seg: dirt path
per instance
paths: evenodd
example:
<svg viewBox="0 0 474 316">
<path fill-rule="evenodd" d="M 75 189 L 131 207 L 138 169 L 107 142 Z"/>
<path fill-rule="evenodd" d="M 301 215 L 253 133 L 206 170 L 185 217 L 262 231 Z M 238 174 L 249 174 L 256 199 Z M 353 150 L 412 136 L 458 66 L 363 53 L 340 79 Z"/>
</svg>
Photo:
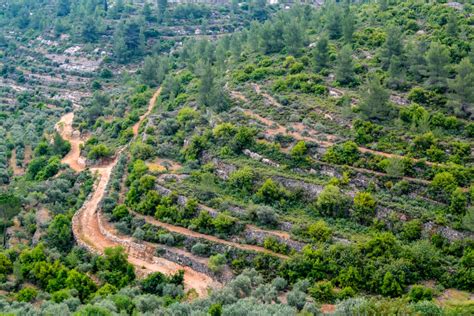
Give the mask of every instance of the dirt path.
<svg viewBox="0 0 474 316">
<path fill-rule="evenodd" d="M 85 170 L 86 166 L 85 159 L 80 156 L 80 146 L 85 142 L 81 138 L 79 132 L 74 130 L 72 125 L 74 118 L 74 112 L 70 112 L 61 117 L 60 121 L 56 125 L 56 129 L 63 139 L 69 141 L 71 145 L 71 149 L 69 153 L 61 160 L 61 162 L 70 166 L 74 171 L 79 172 Z"/>
<path fill-rule="evenodd" d="M 100 211 L 99 205 L 103 198 L 114 167 L 118 160 L 118 154 L 115 159 L 106 164 L 96 167 L 90 169 L 97 177 L 93 192 L 89 198 L 75 215 L 73 221 L 73 230 L 75 237 L 85 244 L 95 252 L 102 253 L 107 247 L 123 246 L 121 239 L 109 231 L 107 235 L 102 232 L 99 221 Z M 125 248 L 128 255 L 129 262 L 135 266 L 139 275 L 145 275 L 149 273 L 158 271 L 166 274 L 175 273 L 179 270 L 185 270 L 184 282 L 186 289 L 194 288 L 200 296 L 206 296 L 208 287 L 214 287 L 219 285 L 207 275 L 195 271 L 190 268 L 175 263 L 171 261 L 148 254 L 152 260 L 145 259 L 130 248 Z M 71 151 L 63 160 L 63 162 L 69 164 L 74 170 L 79 171 L 84 170 L 86 165 L 81 163 L 79 146 L 83 141 L 76 137 L 72 128 L 74 113 L 69 113 L 62 117 L 60 122 L 57 124 L 57 128 L 63 138 L 71 142 Z M 160 87 L 154 94 L 149 103 L 147 111 L 142 115 L 137 123 L 133 126 L 134 138 L 138 136 L 138 131 L 141 124 L 146 118 L 152 110 L 157 99 L 161 91 Z"/>
<path fill-rule="evenodd" d="M 276 253 L 265 248 L 260 246 L 246 244 L 242 244 L 226 240 L 210 235 L 208 235 L 193 231 L 183 227 L 170 224 L 162 222 L 158 220 L 151 216 L 146 216 L 133 212 L 138 217 L 144 219 L 147 223 L 164 228 L 169 231 L 196 238 L 204 239 L 209 241 L 226 245 L 243 250 L 251 251 L 270 254 L 278 257 L 284 259 L 288 259 L 289 257 L 285 255 Z"/>
<path fill-rule="evenodd" d="M 134 137 L 138 136 L 138 131 L 141 124 L 148 116 L 151 112 L 154 107 L 155 104 L 157 99 L 161 93 L 161 87 L 159 87 L 155 93 L 153 95 L 149 102 L 147 110 L 140 118 L 138 122 L 133 126 L 133 131 Z"/>
</svg>

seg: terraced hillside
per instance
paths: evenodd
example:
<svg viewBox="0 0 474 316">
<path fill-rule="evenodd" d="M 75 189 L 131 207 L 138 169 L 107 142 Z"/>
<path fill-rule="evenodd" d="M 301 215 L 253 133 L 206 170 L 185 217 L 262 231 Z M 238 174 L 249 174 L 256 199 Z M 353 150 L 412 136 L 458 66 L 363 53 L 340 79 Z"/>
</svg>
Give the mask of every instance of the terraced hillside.
<svg viewBox="0 0 474 316">
<path fill-rule="evenodd" d="M 12 314 L 137 315 L 145 314 L 182 315 L 468 315 L 473 313 L 474 196 L 473 133 L 474 80 L 473 5 L 468 3 L 426 3 L 414 0 L 347 3 L 327 1 L 324 5 L 267 5 L 256 1 L 210 5 L 139 1 L 47 1 L 19 1 L 32 12 L 47 8 L 58 15 L 54 30 L 27 18 L 29 33 L 21 33 L 21 10 L 7 6 L 1 25 L 5 30 L 2 63 L 4 67 L 2 105 L 5 169 L 0 197 L 5 227 L 4 248 L 0 250 L 0 309 Z M 82 22 L 77 19 L 85 11 L 91 15 Z M 15 14 L 15 24 L 4 22 Z"/>
</svg>

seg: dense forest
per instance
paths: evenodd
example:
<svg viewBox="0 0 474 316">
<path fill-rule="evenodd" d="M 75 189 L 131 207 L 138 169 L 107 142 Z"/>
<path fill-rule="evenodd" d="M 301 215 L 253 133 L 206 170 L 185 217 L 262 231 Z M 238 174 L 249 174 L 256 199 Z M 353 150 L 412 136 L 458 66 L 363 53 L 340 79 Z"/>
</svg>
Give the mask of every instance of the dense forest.
<svg viewBox="0 0 474 316">
<path fill-rule="evenodd" d="M 264 0 L 184 2 L 133 0 L 0 0 L 0 285 L 0 314 L 11 315 L 470 315 L 474 313 L 474 5 L 468 1 L 379 0 L 375 1 L 331 1 L 269 4 Z"/>
</svg>

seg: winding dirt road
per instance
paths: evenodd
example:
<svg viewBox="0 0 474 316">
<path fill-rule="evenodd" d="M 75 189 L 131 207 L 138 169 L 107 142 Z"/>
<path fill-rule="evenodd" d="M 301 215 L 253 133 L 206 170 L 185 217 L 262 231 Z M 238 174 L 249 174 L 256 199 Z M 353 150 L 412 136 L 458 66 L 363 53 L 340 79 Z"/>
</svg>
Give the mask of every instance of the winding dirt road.
<svg viewBox="0 0 474 316">
<path fill-rule="evenodd" d="M 74 171 L 79 172 L 85 170 L 86 166 L 85 159 L 80 156 L 80 147 L 85 141 L 81 139 L 79 131 L 75 132 L 72 125 L 74 118 L 74 112 L 70 112 L 61 117 L 60 121 L 55 125 L 56 129 L 63 139 L 69 141 L 71 145 L 71 149 L 69 153 L 61 160 L 61 162 L 70 166 Z"/>
<path fill-rule="evenodd" d="M 104 196 L 112 171 L 118 160 L 118 153 L 116 158 L 106 164 L 96 167 L 90 168 L 91 172 L 97 175 L 97 180 L 90 197 L 76 214 L 73 220 L 73 232 L 76 238 L 86 245 L 93 251 L 99 253 L 103 253 L 105 248 L 119 246 L 123 246 L 123 242 L 118 242 L 123 237 L 114 236 L 112 230 L 107 230 L 108 236 L 102 233 L 99 221 L 100 212 L 99 211 L 99 205 Z M 208 292 L 208 288 L 218 287 L 221 285 L 210 277 L 203 273 L 197 272 L 188 267 L 182 266 L 166 259 L 155 257 L 151 254 L 148 255 L 154 260 L 144 259 L 142 255 L 139 255 L 134 251 L 125 247 L 128 257 L 129 262 L 135 266 L 138 274 L 143 275 L 158 271 L 166 274 L 175 273 L 179 270 L 185 270 L 184 280 L 185 288 L 188 289 L 194 288 L 200 296 L 206 296 Z M 61 161 L 77 171 L 81 171 L 86 168 L 85 162 L 80 156 L 80 146 L 83 142 L 73 130 L 72 123 L 74 117 L 74 113 L 69 113 L 64 115 L 56 126 L 57 130 L 63 138 L 71 142 L 71 151 Z M 139 128 L 141 124 L 151 112 L 161 91 L 160 87 L 150 100 L 146 113 L 142 115 L 137 123 L 133 126 L 134 138 L 137 137 Z M 122 240 L 126 242 L 132 241 L 126 238 Z M 124 150 L 120 148 L 119 153 Z"/>
</svg>

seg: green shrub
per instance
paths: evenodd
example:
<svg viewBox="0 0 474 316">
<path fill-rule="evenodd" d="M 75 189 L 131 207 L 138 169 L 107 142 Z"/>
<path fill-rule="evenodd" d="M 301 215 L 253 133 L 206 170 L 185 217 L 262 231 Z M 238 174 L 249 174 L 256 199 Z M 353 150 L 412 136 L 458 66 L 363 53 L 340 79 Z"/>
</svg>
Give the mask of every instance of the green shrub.
<svg viewBox="0 0 474 316">
<path fill-rule="evenodd" d="M 457 188 L 457 184 L 456 180 L 452 174 L 448 172 L 440 172 L 435 175 L 432 181 L 429 186 L 429 189 L 432 196 L 446 202 L 448 202 L 451 196 L 456 189 Z"/>
<path fill-rule="evenodd" d="M 379 125 L 373 123 L 369 121 L 365 121 L 358 119 L 354 121 L 353 128 L 355 132 L 355 139 L 357 143 L 362 144 L 367 144 L 375 141 L 381 134 L 383 127 Z"/>
<path fill-rule="evenodd" d="M 314 300 L 318 302 L 325 303 L 332 303 L 335 299 L 336 295 L 335 294 L 333 285 L 328 281 L 318 281 L 320 282 L 316 282 L 313 286 L 309 288 L 309 293 Z"/>
<path fill-rule="evenodd" d="M 52 293 L 51 298 L 55 303 L 60 303 L 69 298 L 72 297 L 69 289 L 63 289 Z"/>
<path fill-rule="evenodd" d="M 285 244 L 278 241 L 275 237 L 271 236 L 264 238 L 264 248 L 275 252 L 284 254 L 288 254 L 290 250 L 288 246 Z"/>
<path fill-rule="evenodd" d="M 31 287 L 26 287 L 22 289 L 16 294 L 16 299 L 21 302 L 29 302 L 33 301 L 36 297 L 38 293 L 39 292 L 35 289 Z"/>
<path fill-rule="evenodd" d="M 412 241 L 419 239 L 421 237 L 422 229 L 422 223 L 419 219 L 415 219 L 404 223 L 403 228 L 401 235 L 405 240 Z"/>
<path fill-rule="evenodd" d="M 411 89 L 408 95 L 408 99 L 413 102 L 416 103 L 428 106 L 442 106 L 446 104 L 446 100 L 443 96 L 436 93 L 432 91 L 429 91 L 419 87 L 414 87 L 416 88 Z"/>
<path fill-rule="evenodd" d="M 450 213 L 462 216 L 466 213 L 467 209 L 467 197 L 463 190 L 459 188 L 456 188 L 452 193 L 450 197 L 450 201 L 449 208 Z"/>
<path fill-rule="evenodd" d="M 361 275 L 359 271 L 356 267 L 350 266 L 347 268 L 341 269 L 341 271 L 340 271 L 337 279 L 339 284 L 344 287 L 349 287 L 352 289 L 356 289 L 360 287 L 361 285 L 363 280 Z"/>
<path fill-rule="evenodd" d="M 99 144 L 91 147 L 90 151 L 88 153 L 88 159 L 95 160 L 101 159 L 102 158 L 106 158 L 112 156 L 113 153 L 112 150 L 105 145 L 103 144 Z"/>
<path fill-rule="evenodd" d="M 238 222 L 237 219 L 231 216 L 221 213 L 219 213 L 212 221 L 213 226 L 215 227 L 216 231 L 223 234 L 227 234 L 235 230 Z"/>
<path fill-rule="evenodd" d="M 335 145 L 329 148 L 323 157 L 323 161 L 331 163 L 343 165 L 345 164 L 349 165 L 353 165 L 360 157 L 360 153 L 357 144 L 351 141 L 347 141 L 341 145 Z"/>
<path fill-rule="evenodd" d="M 307 149 L 306 145 L 304 141 L 298 141 L 292 148 L 290 152 L 291 156 L 298 161 L 303 161 L 307 153 Z"/>
<path fill-rule="evenodd" d="M 194 244 L 191 249 L 191 252 L 196 255 L 205 257 L 206 256 L 209 254 L 209 248 L 206 244 L 198 242 L 199 243 Z"/>
<path fill-rule="evenodd" d="M 112 212 L 112 219 L 116 221 L 119 221 L 129 215 L 129 212 L 127 208 L 124 204 L 120 204 L 115 207 Z"/>
<path fill-rule="evenodd" d="M 381 293 L 386 296 L 395 297 L 400 295 L 403 293 L 403 289 L 401 285 L 399 280 L 390 272 L 386 272 L 383 278 L 383 282 L 381 288 Z"/>
<path fill-rule="evenodd" d="M 421 285 L 413 285 L 410 290 L 408 294 L 408 295 L 410 302 L 416 302 L 414 303 L 425 300 L 431 301 L 433 297 L 433 293 L 432 289 L 426 287 Z"/>
<path fill-rule="evenodd" d="M 333 185 L 329 184 L 323 190 L 318 197 L 315 204 L 315 208 L 323 215 L 327 216 L 340 217 L 345 217 L 348 213 L 349 202 L 347 197 L 342 193 L 338 187 Z"/>
<path fill-rule="evenodd" d="M 375 216 L 376 202 L 374 198 L 370 192 L 357 192 L 354 198 L 353 209 L 352 215 L 360 222 L 366 224 L 372 221 L 373 217 Z"/>
<path fill-rule="evenodd" d="M 324 242 L 330 239 L 332 234 L 332 231 L 325 221 L 321 220 L 318 221 L 312 224 L 307 228 L 307 232 L 310 237 L 311 238 L 315 241 L 320 242 Z"/>
<path fill-rule="evenodd" d="M 218 273 L 222 271 L 227 260 L 223 254 L 217 254 L 210 257 L 209 260 L 208 266 L 211 271 L 215 273 Z"/>
<path fill-rule="evenodd" d="M 228 181 L 231 187 L 245 193 L 249 193 L 252 192 L 256 175 L 252 168 L 246 166 L 233 172 L 229 175 Z"/>
<path fill-rule="evenodd" d="M 268 204 L 272 204 L 276 202 L 278 202 L 287 195 L 285 190 L 281 185 L 276 183 L 271 179 L 267 179 L 257 191 L 256 196 L 258 200 Z"/>
</svg>

